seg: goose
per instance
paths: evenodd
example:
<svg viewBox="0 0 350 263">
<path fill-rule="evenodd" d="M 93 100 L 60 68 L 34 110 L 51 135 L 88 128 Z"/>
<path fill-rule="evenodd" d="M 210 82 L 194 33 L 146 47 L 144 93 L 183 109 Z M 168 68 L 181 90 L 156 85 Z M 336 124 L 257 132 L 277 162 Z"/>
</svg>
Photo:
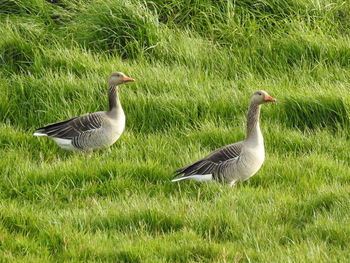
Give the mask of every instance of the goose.
<svg viewBox="0 0 350 263">
<path fill-rule="evenodd" d="M 175 182 L 187 179 L 201 182 L 214 180 L 233 186 L 238 182 L 241 182 L 246 180 L 253 176 L 260 168 L 264 162 L 265 156 L 263 136 L 260 129 L 259 121 L 261 105 L 268 102 L 274 102 L 277 100 L 271 96 L 266 91 L 260 90 L 254 93 L 251 99 L 247 119 L 247 134 L 245 140 L 216 149 L 204 158 L 174 172 L 176 176 L 183 175 L 171 181 Z"/>
<path fill-rule="evenodd" d="M 47 136 L 51 138 L 63 149 L 73 151 L 82 151 L 91 152 L 96 149 L 105 148 L 115 143 L 124 131 L 125 125 L 125 115 L 119 99 L 119 94 L 118 85 L 128 82 L 132 82 L 136 80 L 126 76 L 123 72 L 116 72 L 111 74 L 108 82 L 109 104 L 109 111 L 101 111 L 71 118 L 71 119 L 47 125 L 36 130 L 33 136 Z"/>
</svg>

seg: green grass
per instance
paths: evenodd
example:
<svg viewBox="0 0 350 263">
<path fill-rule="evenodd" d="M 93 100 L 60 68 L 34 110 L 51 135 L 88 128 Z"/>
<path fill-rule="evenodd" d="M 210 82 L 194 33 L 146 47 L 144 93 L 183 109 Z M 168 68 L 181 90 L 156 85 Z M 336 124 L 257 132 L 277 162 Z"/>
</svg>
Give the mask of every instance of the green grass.
<svg viewBox="0 0 350 263">
<path fill-rule="evenodd" d="M 340 0 L 315 1 L 311 0 L 227 1 L 191 0 L 181 1 L 167 0 L 139 1 L 1 0 L 0 5 L 0 177 L 0 262 L 290 262 L 350 262 L 350 191 L 350 97 L 349 93 L 350 51 L 350 3 Z M 217 147 L 243 139 L 245 135 L 246 112 L 252 92 L 262 88 L 278 99 L 277 103 L 263 106 L 261 124 L 265 140 L 266 160 L 262 168 L 253 178 L 233 189 L 217 184 L 199 184 L 192 182 L 171 183 L 172 171 L 202 157 Z M 51 140 L 32 136 L 34 129 L 43 125 L 107 107 L 107 78 L 112 71 L 121 71 L 138 81 L 121 87 L 121 100 L 127 116 L 126 131 L 117 143 L 107 150 L 96 152 L 93 158 L 63 151 Z"/>
</svg>

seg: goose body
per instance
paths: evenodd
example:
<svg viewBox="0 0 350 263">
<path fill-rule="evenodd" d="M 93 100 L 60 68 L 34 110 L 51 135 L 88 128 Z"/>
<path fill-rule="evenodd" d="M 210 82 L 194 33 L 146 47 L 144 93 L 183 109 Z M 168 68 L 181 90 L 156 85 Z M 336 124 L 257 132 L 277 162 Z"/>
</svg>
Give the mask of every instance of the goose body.
<svg viewBox="0 0 350 263">
<path fill-rule="evenodd" d="M 49 136 L 62 148 L 66 150 L 75 151 L 77 150 L 90 151 L 97 149 L 105 148 L 115 143 L 119 138 L 123 132 L 125 127 L 125 115 L 119 99 L 119 94 L 118 85 L 127 82 L 134 81 L 132 78 L 126 77 L 123 73 L 118 72 L 111 74 L 109 81 L 109 110 L 87 114 L 64 121 L 50 124 L 38 129 L 34 134 L 36 136 Z"/>
<path fill-rule="evenodd" d="M 175 171 L 176 175 L 183 175 L 172 180 L 174 182 L 187 179 L 198 181 L 210 181 L 214 180 L 234 186 L 235 183 L 245 181 L 255 174 L 261 167 L 265 159 L 264 140 L 261 132 L 259 123 L 260 109 L 262 104 L 268 102 L 274 102 L 277 100 L 269 96 L 266 91 L 258 91 L 253 94 L 249 108 L 247 126 L 247 136 L 245 140 L 222 147 L 214 151 L 204 158 L 185 167 Z"/>
</svg>

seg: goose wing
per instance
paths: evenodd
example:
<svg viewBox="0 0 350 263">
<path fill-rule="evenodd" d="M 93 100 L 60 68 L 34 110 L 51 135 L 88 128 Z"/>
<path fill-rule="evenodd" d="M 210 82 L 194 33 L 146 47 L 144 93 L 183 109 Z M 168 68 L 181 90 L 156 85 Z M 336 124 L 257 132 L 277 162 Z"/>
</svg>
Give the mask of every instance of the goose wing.
<svg viewBox="0 0 350 263">
<path fill-rule="evenodd" d="M 201 175 L 212 174 L 216 171 L 220 170 L 220 166 L 221 167 L 225 166 L 233 160 L 238 158 L 241 152 L 243 144 L 243 141 L 228 145 L 224 146 L 214 151 L 204 158 L 185 167 L 179 169 L 174 172 L 177 175 L 184 174 L 180 177 L 187 177 L 193 175 Z"/>
<path fill-rule="evenodd" d="M 105 112 L 97 112 L 95 113 L 87 114 L 64 121 L 51 124 L 47 125 L 36 130 L 37 131 L 33 134 L 38 136 L 42 135 L 46 135 L 52 137 L 64 139 L 71 139 L 89 131 L 93 131 L 101 128 L 105 117 Z"/>
</svg>

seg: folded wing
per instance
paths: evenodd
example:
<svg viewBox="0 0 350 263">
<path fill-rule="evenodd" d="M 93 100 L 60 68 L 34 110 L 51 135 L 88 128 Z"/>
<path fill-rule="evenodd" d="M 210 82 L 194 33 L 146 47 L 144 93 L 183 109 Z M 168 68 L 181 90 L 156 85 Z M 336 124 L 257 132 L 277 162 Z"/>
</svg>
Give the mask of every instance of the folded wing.
<svg viewBox="0 0 350 263">
<path fill-rule="evenodd" d="M 239 142 L 237 143 L 231 144 L 220 148 L 214 151 L 204 158 L 185 167 L 177 170 L 175 172 L 176 175 L 183 175 L 179 178 L 175 179 L 176 181 L 181 178 L 181 179 L 185 179 L 193 175 L 206 175 L 210 174 L 214 175 L 217 172 L 219 172 L 230 163 L 239 157 L 244 142 Z"/>
<path fill-rule="evenodd" d="M 87 114 L 64 121 L 51 124 L 47 125 L 36 130 L 34 135 L 41 136 L 46 135 L 54 138 L 67 139 L 72 139 L 81 135 L 89 131 L 93 131 L 98 129 L 102 127 L 103 121 L 103 112 L 97 112 L 95 113 Z"/>
</svg>

